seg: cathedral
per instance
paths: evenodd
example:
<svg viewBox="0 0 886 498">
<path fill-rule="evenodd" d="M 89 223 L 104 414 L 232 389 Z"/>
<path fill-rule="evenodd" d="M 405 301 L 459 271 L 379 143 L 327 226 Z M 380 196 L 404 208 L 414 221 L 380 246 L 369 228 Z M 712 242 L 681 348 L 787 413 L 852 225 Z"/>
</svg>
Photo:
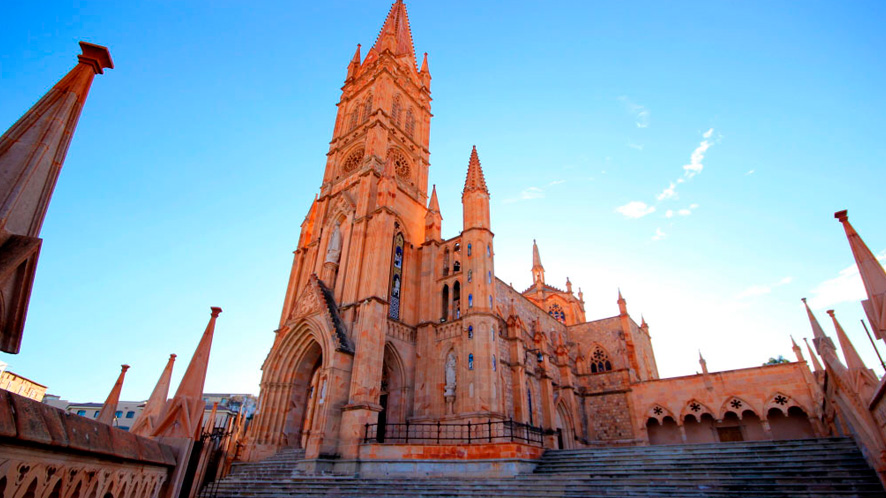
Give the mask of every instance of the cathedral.
<svg viewBox="0 0 886 498">
<path fill-rule="evenodd" d="M 363 56 L 359 45 L 348 66 L 320 188 L 302 225 L 274 343 L 263 365 L 259 409 L 248 435 L 245 458 L 258 461 L 285 449 L 300 449 L 314 470 L 354 470 L 354 462 L 400 458 L 420 445 L 471 442 L 478 436 L 493 446 L 516 441 L 541 448 L 573 448 L 598 445 L 634 445 L 815 437 L 833 433 L 834 426 L 821 411 L 820 371 L 813 374 L 795 342 L 795 362 L 710 373 L 701 357 L 699 375 L 660 380 L 648 323 L 633 319 L 619 290 L 610 317 L 587 322 L 582 292 L 548 285 L 538 245 L 532 247 L 532 285 L 523 291 L 511 287 L 496 273 L 494 228 L 490 222 L 490 196 L 477 148 L 467 149 L 461 232 L 448 240 L 441 237 L 442 218 L 435 188 L 429 189 L 429 135 L 431 123 L 431 77 L 427 55 L 418 64 L 404 2 L 394 2 L 373 45 Z M 487 456 L 521 456 L 520 452 L 492 450 Z"/>
</svg>

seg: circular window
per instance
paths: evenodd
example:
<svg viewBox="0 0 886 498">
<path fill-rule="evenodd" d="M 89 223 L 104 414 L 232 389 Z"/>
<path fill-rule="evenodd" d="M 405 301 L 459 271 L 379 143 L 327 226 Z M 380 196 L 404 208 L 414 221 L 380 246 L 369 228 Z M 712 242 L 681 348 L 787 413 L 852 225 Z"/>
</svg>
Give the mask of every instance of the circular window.
<svg viewBox="0 0 886 498">
<path fill-rule="evenodd" d="M 362 161 L 364 153 L 365 152 L 361 149 L 350 154 L 345 160 L 342 168 L 345 173 L 349 173 L 357 169 Z"/>
<path fill-rule="evenodd" d="M 411 169 L 410 168 L 409 161 L 405 158 L 403 154 L 393 151 L 390 156 L 390 160 L 393 162 L 393 166 L 396 173 L 399 177 L 404 178 L 409 178 Z"/>
</svg>

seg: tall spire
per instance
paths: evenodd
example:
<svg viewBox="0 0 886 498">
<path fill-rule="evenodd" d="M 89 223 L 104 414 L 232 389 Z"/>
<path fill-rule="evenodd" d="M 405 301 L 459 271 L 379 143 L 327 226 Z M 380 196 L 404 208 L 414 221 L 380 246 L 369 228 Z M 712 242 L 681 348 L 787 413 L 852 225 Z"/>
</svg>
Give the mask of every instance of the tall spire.
<svg viewBox="0 0 886 498">
<path fill-rule="evenodd" d="M 804 303 L 813 333 L 813 343 L 818 354 L 823 355 L 824 347 L 835 351 L 835 347 L 831 339 L 827 337 L 816 318 L 809 307 L 805 297 L 800 300 Z"/>
<path fill-rule="evenodd" d="M 804 342 L 806 343 L 807 350 L 810 355 L 813 366 L 814 372 L 820 372 L 824 371 L 815 353 L 809 343 L 808 339 L 804 338 Z"/>
<path fill-rule="evenodd" d="M 703 357 L 701 352 L 699 349 L 699 363 L 702 369 L 702 371 L 704 375 L 708 375 L 708 371 L 706 361 Z"/>
<path fill-rule="evenodd" d="M 488 194 L 488 191 L 481 165 L 478 156 L 476 146 L 473 146 L 469 161 L 469 165 L 464 188 L 465 193 L 470 191 L 477 190 L 484 192 Z"/>
<path fill-rule="evenodd" d="M 622 295 L 620 288 L 618 290 L 618 298 L 617 303 L 619 307 L 619 311 L 621 316 L 627 316 L 628 314 L 626 305 L 626 301 Z"/>
<path fill-rule="evenodd" d="M 435 184 L 432 188 L 432 192 L 425 216 L 425 241 L 435 240 L 440 241 L 441 240 L 441 232 L 442 218 L 436 192 Z"/>
<path fill-rule="evenodd" d="M 150 436 L 156 423 L 164 408 L 167 400 L 173 366 L 176 356 L 175 354 L 170 354 L 168 361 L 155 387 L 146 403 L 140 415 L 131 428 L 129 432 L 146 437 Z"/>
<path fill-rule="evenodd" d="M 49 90 L 43 97 L 0 137 L 0 288 L 6 289 L 0 319 L 0 350 L 13 354 L 18 353 L 38 257 L 42 241 L 39 236 L 49 203 L 95 74 L 103 74 L 103 68 L 114 68 L 108 48 L 80 41 L 82 54 L 78 56 L 79 63 Z"/>
<path fill-rule="evenodd" d="M 798 345 L 795 341 L 792 335 L 789 337 L 791 338 L 792 348 L 793 352 L 794 352 L 798 362 L 805 362 L 805 358 L 803 356 L 801 348 Z"/>
<path fill-rule="evenodd" d="M 380 54 L 388 49 L 395 57 L 408 56 L 414 69 L 417 64 L 406 7 L 402 0 L 397 0 L 392 6 L 371 51 Z"/>
<path fill-rule="evenodd" d="M 886 340 L 886 272 L 875 256 L 848 221 L 848 212 L 844 210 L 837 212 L 834 216 L 842 223 L 868 296 L 867 300 L 861 302 L 876 337 Z"/>
<path fill-rule="evenodd" d="M 121 366 L 121 372 L 118 377 L 98 415 L 96 420 L 101 423 L 112 425 L 118 403 L 119 403 L 120 395 L 126 372 L 130 367 L 125 364 Z"/>
<path fill-rule="evenodd" d="M 429 89 L 431 80 L 431 76 L 429 71 L 428 60 L 428 55 L 426 51 L 423 57 L 422 66 L 421 64 L 420 74 L 423 86 Z"/>
<path fill-rule="evenodd" d="M 538 247 L 535 239 L 533 239 L 533 265 L 531 270 L 533 277 L 533 281 L 534 285 L 541 286 L 545 285 L 544 269 L 541 261 Z"/>
<path fill-rule="evenodd" d="M 838 339 L 840 343 L 846 365 L 851 370 L 867 370 L 867 368 L 835 316 L 834 310 L 827 310 L 827 314 L 832 318 Z"/>
<path fill-rule="evenodd" d="M 202 397 L 209 357 L 216 320 L 222 309 L 217 307 L 212 307 L 210 320 L 205 330 L 173 398 L 168 401 L 162 417 L 154 429 L 153 436 L 195 438 L 199 436 L 205 403 Z"/>
<path fill-rule="evenodd" d="M 361 64 L 361 45 L 357 43 L 357 47 L 353 57 L 348 66 L 347 80 L 351 80 L 356 74 Z"/>
</svg>

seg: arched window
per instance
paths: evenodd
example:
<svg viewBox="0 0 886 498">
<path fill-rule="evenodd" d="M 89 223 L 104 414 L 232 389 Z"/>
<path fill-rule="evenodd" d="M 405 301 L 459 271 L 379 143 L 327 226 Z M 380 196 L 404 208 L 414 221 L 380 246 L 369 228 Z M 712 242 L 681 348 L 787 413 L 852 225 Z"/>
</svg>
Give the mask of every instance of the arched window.
<svg viewBox="0 0 886 498">
<path fill-rule="evenodd" d="M 491 284 L 492 282 L 492 275 L 491 271 L 488 271 L 487 278 L 487 283 Z"/>
<path fill-rule="evenodd" d="M 457 280 L 453 285 L 452 290 L 452 300 L 453 314 L 456 320 L 460 318 L 460 284 Z"/>
<path fill-rule="evenodd" d="M 355 106 L 356 107 L 352 110 L 350 118 L 349 131 L 351 131 L 357 127 L 359 119 L 359 111 L 357 107 Z"/>
<path fill-rule="evenodd" d="M 474 361 L 474 357 L 472 353 L 470 355 L 469 353 L 468 362 L 469 370 L 473 370 Z"/>
<path fill-rule="evenodd" d="M 473 301 L 472 294 L 469 294 L 468 299 L 468 307 L 471 308 L 473 307 Z"/>
<path fill-rule="evenodd" d="M 467 329 L 468 335 L 468 339 L 473 339 L 473 326 L 468 326 L 468 331 Z"/>
<path fill-rule="evenodd" d="M 366 122 L 369 118 L 372 111 L 372 102 L 373 98 L 371 94 L 369 94 L 363 105 L 363 109 L 362 122 Z"/>
<path fill-rule="evenodd" d="M 495 355 L 492 355 L 492 365 L 493 371 L 496 371 L 497 369 L 497 364 Z"/>
<path fill-rule="evenodd" d="M 591 373 L 600 373 L 612 370 L 612 366 L 608 355 L 600 346 L 596 346 L 590 356 L 590 367 Z"/>
<path fill-rule="evenodd" d="M 550 306 L 549 311 L 549 315 L 561 322 L 565 324 L 565 314 L 563 310 L 559 304 L 555 303 Z"/>
<path fill-rule="evenodd" d="M 395 172 L 399 177 L 408 179 L 410 175 L 411 169 L 409 160 L 398 150 L 393 148 L 389 150 L 388 159 L 392 164 Z"/>
<path fill-rule="evenodd" d="M 532 400 L 531 389 L 528 385 L 527 388 L 527 409 L 529 417 L 529 425 L 532 426 L 533 424 L 533 419 Z"/>
<path fill-rule="evenodd" d="M 461 268 L 460 263 L 459 261 L 455 261 L 453 265 L 453 272 L 459 272 Z"/>
<path fill-rule="evenodd" d="M 401 116 L 401 103 L 400 96 L 396 95 L 393 100 L 391 113 L 393 122 L 398 126 L 400 126 Z"/>
<path fill-rule="evenodd" d="M 469 258 L 472 254 L 472 244 L 468 243 L 467 248 L 467 256 L 469 256 Z"/>
<path fill-rule="evenodd" d="M 355 170 L 359 167 L 362 162 L 364 155 L 364 151 L 361 147 L 360 149 L 354 151 L 347 156 L 342 165 L 342 171 L 345 173 L 349 173 Z"/>
<path fill-rule="evenodd" d="M 447 276 L 449 273 L 449 250 L 448 248 L 444 251 L 443 258 L 443 276 Z"/>
<path fill-rule="evenodd" d="M 391 284 L 389 308 L 389 317 L 396 320 L 400 319 L 400 308 L 402 284 L 402 274 L 404 251 L 404 238 L 402 233 L 397 233 L 394 238 L 394 250 L 392 268 Z"/>
<path fill-rule="evenodd" d="M 472 282 L 472 271 L 470 268 L 467 273 L 467 282 Z"/>
<path fill-rule="evenodd" d="M 489 244 L 487 244 L 487 249 L 486 253 L 487 257 L 490 257 L 491 255 L 491 245 Z"/>
<path fill-rule="evenodd" d="M 405 131 L 408 136 L 413 137 L 415 128 L 415 118 L 414 113 L 412 107 L 406 112 L 405 125 Z"/>
<path fill-rule="evenodd" d="M 449 297 L 449 289 L 448 285 L 444 285 L 442 291 L 441 296 L 442 308 L 441 317 L 441 321 L 445 321 L 448 319 Z"/>
<path fill-rule="evenodd" d="M 491 295 L 489 297 L 488 295 L 489 307 L 491 310 L 493 307 L 493 299 Z"/>
</svg>

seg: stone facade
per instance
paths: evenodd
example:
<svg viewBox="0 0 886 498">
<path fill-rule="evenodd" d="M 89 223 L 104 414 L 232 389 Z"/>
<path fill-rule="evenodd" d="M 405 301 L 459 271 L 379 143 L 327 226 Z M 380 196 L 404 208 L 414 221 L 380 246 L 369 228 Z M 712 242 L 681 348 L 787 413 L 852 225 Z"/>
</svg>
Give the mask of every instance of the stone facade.
<svg viewBox="0 0 886 498">
<path fill-rule="evenodd" d="M 263 367 L 259 407 L 248 437 L 247 459 L 258 460 L 285 448 L 304 448 L 307 460 L 347 462 L 384 459 L 440 458 L 448 452 L 416 449 L 428 441 L 395 441 L 399 449 L 372 449 L 408 424 L 468 424 L 517 423 L 540 428 L 544 448 L 730 439 L 769 439 L 785 434 L 822 435 L 825 429 L 817 421 L 817 382 L 804 362 L 708 374 L 660 380 L 648 324 L 630 317 L 626 299 L 618 292 L 616 316 L 587 322 L 581 289 L 576 296 L 568 279 L 564 290 L 546 284 L 538 246 L 533 244 L 532 287 L 521 292 L 504 283 L 495 273 L 495 247 L 489 209 L 489 194 L 476 146 L 470 153 L 464 189 L 461 233 L 448 240 L 441 239 L 442 217 L 434 188 L 428 189 L 431 76 L 426 55 L 418 66 L 404 3 L 395 1 L 374 45 L 363 59 L 359 45 L 347 70 L 320 190 L 303 221 L 275 341 Z M 471 453 L 476 458 L 508 458 L 505 449 Z M 791 430 L 774 431 L 772 416 Z"/>
</svg>

